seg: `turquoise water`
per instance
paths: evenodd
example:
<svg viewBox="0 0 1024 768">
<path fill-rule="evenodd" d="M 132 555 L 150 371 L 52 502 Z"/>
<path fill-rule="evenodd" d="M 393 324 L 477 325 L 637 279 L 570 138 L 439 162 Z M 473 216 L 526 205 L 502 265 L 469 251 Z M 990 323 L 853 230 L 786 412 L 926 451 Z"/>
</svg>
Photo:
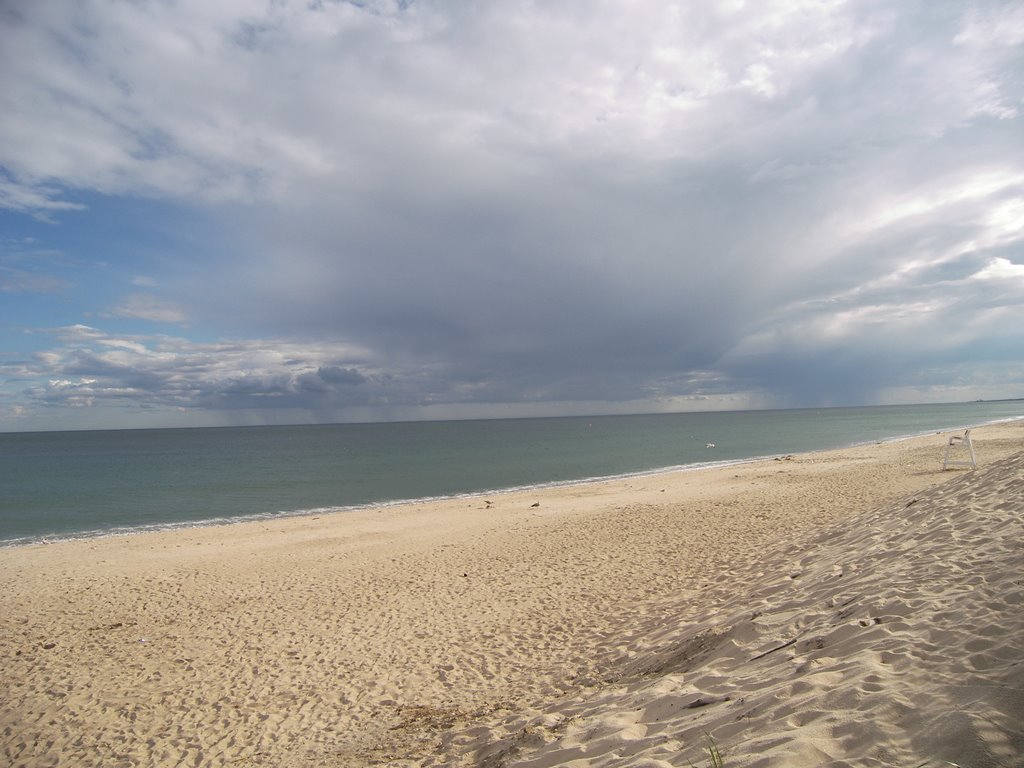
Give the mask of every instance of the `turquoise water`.
<svg viewBox="0 0 1024 768">
<path fill-rule="evenodd" d="M 960 404 L 503 420 L 266 427 L 71 432 L 0 433 L 0 545 L 26 543 L 44 538 L 72 537 L 316 511 L 567 482 L 836 447 L 1024 417 L 1022 400 Z"/>
</svg>

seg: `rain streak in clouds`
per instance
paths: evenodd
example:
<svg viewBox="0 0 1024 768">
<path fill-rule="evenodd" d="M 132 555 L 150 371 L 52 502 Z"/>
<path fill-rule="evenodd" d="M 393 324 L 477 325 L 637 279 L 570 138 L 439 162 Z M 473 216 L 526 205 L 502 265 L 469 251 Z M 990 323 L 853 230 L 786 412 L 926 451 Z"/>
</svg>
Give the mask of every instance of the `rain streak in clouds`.
<svg viewBox="0 0 1024 768">
<path fill-rule="evenodd" d="M 322 421 L 918 402 L 1024 396 L 1024 8 L 1011 2 L 527 3 L 178 1 L 0 4 L 0 429 Z"/>
</svg>

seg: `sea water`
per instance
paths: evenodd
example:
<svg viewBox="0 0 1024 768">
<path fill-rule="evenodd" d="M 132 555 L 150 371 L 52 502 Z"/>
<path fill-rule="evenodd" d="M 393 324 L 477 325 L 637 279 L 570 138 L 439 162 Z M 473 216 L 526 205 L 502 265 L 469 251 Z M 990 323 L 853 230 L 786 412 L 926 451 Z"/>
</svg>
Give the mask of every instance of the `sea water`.
<svg viewBox="0 0 1024 768">
<path fill-rule="evenodd" d="M 550 485 L 838 447 L 1024 417 L 1024 400 L 959 404 L 464 421 L 227 428 L 0 433 L 0 547 L 37 541 L 365 507 L 369 505 Z"/>
</svg>

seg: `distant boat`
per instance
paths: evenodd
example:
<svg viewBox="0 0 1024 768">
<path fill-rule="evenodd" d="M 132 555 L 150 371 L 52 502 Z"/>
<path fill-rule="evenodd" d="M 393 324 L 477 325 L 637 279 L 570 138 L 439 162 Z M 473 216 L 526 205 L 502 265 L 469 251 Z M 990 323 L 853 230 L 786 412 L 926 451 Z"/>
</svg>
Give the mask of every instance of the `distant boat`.
<svg viewBox="0 0 1024 768">
<path fill-rule="evenodd" d="M 709 442 L 706 444 L 706 448 L 716 448 L 715 443 Z"/>
</svg>

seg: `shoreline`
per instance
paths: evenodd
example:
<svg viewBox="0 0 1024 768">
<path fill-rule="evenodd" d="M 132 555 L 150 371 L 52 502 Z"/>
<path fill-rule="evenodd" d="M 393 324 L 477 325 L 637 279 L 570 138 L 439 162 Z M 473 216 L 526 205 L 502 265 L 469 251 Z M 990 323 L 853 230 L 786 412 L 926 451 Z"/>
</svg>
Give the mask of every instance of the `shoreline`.
<svg viewBox="0 0 1024 768">
<path fill-rule="evenodd" d="M 439 501 L 12 548 L 0 549 L 0 690 L 0 754 L 12 765 L 210 764 L 343 766 L 428 764 L 443 742 L 454 763 L 471 765 L 472 724 L 501 737 L 489 718 L 518 718 L 548 703 L 605 689 L 606 681 L 658 654 L 665 631 L 703 632 L 710 617 L 800 566 L 814 538 L 842 530 L 848 522 L 906 497 L 967 480 L 1024 448 L 1024 423 L 972 427 L 980 470 L 941 472 L 946 433 L 702 469 Z"/>
<path fill-rule="evenodd" d="M 393 499 L 348 506 L 336 506 L 269 512 L 201 520 L 164 523 L 154 523 L 110 529 L 93 529 L 61 534 L 46 534 L 42 536 L 0 540 L 0 551 L 24 547 L 47 546 L 52 544 L 207 528 L 217 528 L 239 524 L 358 512 L 375 509 L 460 501 L 507 494 L 536 492 L 576 487 L 687 472 L 697 472 L 773 460 L 786 455 L 799 456 L 871 445 L 882 445 L 907 441 L 930 436 L 1024 422 L 1024 416 L 997 419 L 979 423 L 893 436 L 875 440 L 859 441 L 811 451 L 762 455 L 743 458 L 675 465 L 610 475 L 465 492 L 430 497 Z"/>
</svg>

